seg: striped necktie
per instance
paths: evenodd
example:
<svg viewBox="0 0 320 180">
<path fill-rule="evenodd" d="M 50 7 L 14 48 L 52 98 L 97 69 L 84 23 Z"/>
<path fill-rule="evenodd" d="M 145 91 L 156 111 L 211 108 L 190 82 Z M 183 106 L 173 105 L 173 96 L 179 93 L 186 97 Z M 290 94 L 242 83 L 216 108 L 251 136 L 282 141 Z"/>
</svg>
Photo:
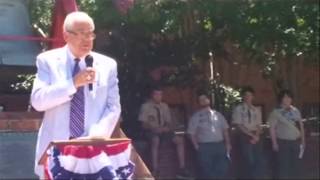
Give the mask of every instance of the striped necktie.
<svg viewBox="0 0 320 180">
<path fill-rule="evenodd" d="M 71 101 L 70 110 L 70 122 L 69 126 L 70 130 L 70 137 L 73 138 L 79 137 L 83 134 L 84 130 L 84 91 L 83 86 L 78 88 Z M 81 59 L 75 59 L 75 65 L 73 71 L 72 76 L 75 76 L 80 70 L 79 64 L 80 60 Z"/>
</svg>

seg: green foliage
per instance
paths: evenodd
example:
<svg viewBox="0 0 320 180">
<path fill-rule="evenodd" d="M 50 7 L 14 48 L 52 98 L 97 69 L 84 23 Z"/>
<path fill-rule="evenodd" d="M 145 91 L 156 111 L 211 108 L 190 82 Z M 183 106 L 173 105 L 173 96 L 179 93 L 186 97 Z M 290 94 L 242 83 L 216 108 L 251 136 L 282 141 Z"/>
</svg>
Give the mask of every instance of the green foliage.
<svg viewBox="0 0 320 180">
<path fill-rule="evenodd" d="M 134 7 L 130 13 L 128 17 L 128 24 L 140 24 L 146 26 L 146 31 L 153 32 L 170 33 L 178 31 L 181 23 L 183 21 L 182 18 L 186 11 L 186 3 L 182 1 L 162 0 L 148 1 L 150 0 L 141 0 L 137 1 Z"/>
<path fill-rule="evenodd" d="M 228 57 L 229 53 L 225 48 L 225 41 L 231 42 L 249 56 L 245 59 L 249 63 L 255 62 L 260 65 L 265 76 L 274 80 L 278 78 L 275 70 L 280 61 L 287 59 L 290 64 L 297 56 L 303 56 L 306 63 L 319 64 L 319 1 L 299 0 L 272 0 L 267 1 L 243 0 L 226 1 L 222 0 L 136 0 L 133 8 L 125 15 L 121 15 L 114 6 L 114 0 L 77 0 L 81 10 L 88 12 L 95 21 L 97 32 L 102 30 L 111 34 L 109 39 L 98 39 L 107 42 L 108 46 L 104 47 L 98 47 L 100 52 L 110 55 L 118 60 L 119 67 L 120 91 L 123 102 L 123 119 L 134 119 L 145 94 L 145 88 L 150 81 L 145 75 L 154 68 L 165 65 L 170 67 L 175 66 L 171 72 L 163 75 L 161 80 L 162 84 L 185 86 L 190 84 L 197 86 L 202 84 L 215 94 L 217 108 L 223 111 L 228 111 L 233 103 L 239 102 L 239 95 L 237 90 L 225 86 L 217 80 L 210 82 L 204 74 L 203 67 L 210 58 L 208 52 L 213 52 L 215 56 Z M 51 11 L 54 0 L 30 0 L 30 7 L 32 22 L 36 24 L 49 34 L 51 22 Z"/>
<path fill-rule="evenodd" d="M 205 80 L 207 81 L 202 81 L 198 87 L 198 93 L 205 93 L 210 95 L 214 97 L 214 108 L 228 116 L 229 115 L 231 114 L 234 105 L 240 103 L 241 99 L 240 93 L 240 89 L 229 86 L 228 86 L 216 80 L 209 81 L 211 80 Z"/>
<path fill-rule="evenodd" d="M 241 24 L 230 24 L 230 29 L 233 35 L 233 40 L 237 42 L 244 49 L 251 53 L 253 59 L 262 64 L 264 68 L 264 72 L 269 76 L 272 72 L 276 61 L 303 55 L 306 60 L 319 63 L 318 53 L 319 45 L 319 8 L 318 4 L 314 2 L 298 1 L 284 1 L 277 0 L 273 1 L 249 1 L 240 5 L 238 11 L 238 13 L 242 15 L 237 17 L 237 21 Z"/>
<path fill-rule="evenodd" d="M 29 0 L 29 8 L 31 21 L 34 26 L 34 24 L 36 25 L 41 29 L 42 29 L 45 34 L 48 35 L 50 34 L 50 28 L 52 24 L 52 14 L 53 10 L 54 0 Z"/>
<path fill-rule="evenodd" d="M 221 85 L 219 86 L 224 93 L 225 95 L 224 99 L 223 99 L 225 103 L 225 107 L 229 109 L 233 108 L 230 106 L 238 103 L 241 101 L 240 91 L 236 89 L 229 86 L 223 85 Z"/>
<path fill-rule="evenodd" d="M 33 81 L 35 77 L 35 75 L 33 74 L 20 74 L 22 75 L 18 75 L 18 80 L 20 81 L 14 84 L 11 84 L 11 88 L 12 87 L 14 91 L 18 91 L 27 92 L 31 90 Z"/>
<path fill-rule="evenodd" d="M 112 0 L 77 0 L 77 2 L 81 11 L 84 11 L 94 18 L 95 24 L 97 26 L 96 29 L 100 29 L 109 28 L 118 24 L 122 21 L 123 18 L 116 9 Z"/>
<path fill-rule="evenodd" d="M 76 0 L 80 10 L 86 12 L 94 18 L 96 22 L 97 28 L 106 28 L 107 24 L 109 27 L 114 22 L 116 22 L 122 18 L 116 10 L 113 5 L 112 0 Z M 48 35 L 50 34 L 50 30 L 52 23 L 52 18 L 54 5 L 55 1 L 53 0 L 29 0 L 29 9 L 31 17 L 31 22 L 39 27 Z"/>
<path fill-rule="evenodd" d="M 113 36 L 117 48 L 115 56 L 120 62 L 119 68 L 126 68 L 120 71 L 126 73 L 132 71 L 132 65 L 145 67 L 143 71 L 161 65 L 175 65 L 179 67 L 171 74 L 164 76 L 164 81 L 170 84 L 191 84 L 193 73 L 198 73 L 195 61 L 205 61 L 209 59 L 208 52 L 214 52 L 215 56 L 224 56 L 229 53 L 224 49 L 225 40 L 231 41 L 236 46 L 247 52 L 248 63 L 254 61 L 260 64 L 265 77 L 275 78 L 275 68 L 280 60 L 303 56 L 306 62 L 319 64 L 319 7 L 317 1 L 293 0 L 255 1 L 249 0 L 232 1 L 204 0 L 136 0 L 133 8 L 124 16 L 119 13 L 115 7 L 113 0 L 77 0 L 80 9 L 89 13 L 95 20 L 97 31 L 105 29 L 117 34 Z M 32 22 L 36 24 L 49 34 L 53 1 L 33 0 L 30 4 Z M 167 38 L 173 36 L 174 45 L 170 42 L 170 50 L 161 51 L 157 50 L 169 46 Z M 154 35 L 163 40 L 154 41 Z M 156 44 L 150 49 L 150 43 Z"/>
<path fill-rule="evenodd" d="M 192 28 L 189 32 L 185 32 L 182 37 L 185 41 L 184 46 L 189 46 L 188 50 L 189 56 L 195 55 L 199 59 L 208 59 L 208 52 L 213 51 L 217 55 L 223 55 L 226 53 L 224 47 L 224 41 L 229 40 L 248 54 L 248 62 L 254 61 L 261 65 L 264 76 L 272 79 L 278 78 L 276 73 L 275 68 L 280 61 L 287 59 L 296 59 L 293 57 L 303 56 L 306 63 L 312 63 L 319 64 L 319 8 L 318 3 L 314 1 L 294 0 L 252 1 L 224 1 L 202 0 L 195 0 L 191 1 L 160 1 L 156 4 L 148 3 L 148 15 L 156 25 L 152 26 L 157 28 L 151 30 L 165 34 L 172 33 L 179 34 L 186 24 L 184 17 L 191 15 L 193 21 Z M 191 61 L 193 58 L 185 58 L 186 61 Z M 169 24 L 171 28 L 165 27 Z M 171 31 L 163 31 L 169 29 Z M 146 15 L 146 12 L 141 13 Z"/>
<path fill-rule="evenodd" d="M 222 112 L 226 115 L 228 119 L 231 119 L 231 117 L 229 117 L 232 113 L 232 111 L 235 105 L 236 105 L 241 102 L 240 90 L 223 84 L 218 84 L 212 89 L 212 93 L 214 93 L 216 101 L 215 104 L 215 109 L 216 109 Z"/>
<path fill-rule="evenodd" d="M 136 0 L 134 8 L 129 13 L 126 17 L 120 15 L 114 7 L 113 1 L 109 0 L 77 0 L 81 10 L 88 12 L 95 20 L 98 28 L 126 23 L 129 26 L 143 26 L 145 32 L 160 32 L 164 34 L 173 33 L 178 34 L 181 29 L 185 25 L 183 19 L 189 14 L 194 16 L 194 27 L 209 33 L 204 35 L 209 37 L 211 33 L 219 33 L 220 28 L 227 28 L 220 35 L 224 34 L 238 43 L 246 49 L 261 53 L 260 51 L 270 44 L 272 49 L 278 48 L 282 55 L 297 55 L 313 53 L 319 49 L 319 8 L 318 3 L 312 1 L 296 0 L 253 1 L 226 1 L 204 0 Z M 53 4 L 53 0 L 44 1 L 38 0 L 30 1 L 30 7 L 32 22 L 37 24 L 48 32 L 51 22 L 51 17 Z M 198 30 L 193 33 L 198 33 Z"/>
</svg>

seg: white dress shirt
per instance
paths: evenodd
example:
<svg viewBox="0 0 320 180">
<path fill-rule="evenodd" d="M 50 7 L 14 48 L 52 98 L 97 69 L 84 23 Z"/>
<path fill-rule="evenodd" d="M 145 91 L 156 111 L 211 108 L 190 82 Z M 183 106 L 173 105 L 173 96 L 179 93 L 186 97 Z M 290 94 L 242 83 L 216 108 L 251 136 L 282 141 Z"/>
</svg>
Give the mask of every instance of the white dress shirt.
<svg viewBox="0 0 320 180">
<path fill-rule="evenodd" d="M 50 142 L 54 140 L 65 140 L 69 139 L 70 135 L 69 129 L 70 101 L 76 92 L 72 77 L 72 72 L 74 64 L 74 58 L 67 45 L 65 47 L 47 51 L 37 56 L 37 73 L 35 78 L 31 95 L 31 103 L 34 108 L 39 111 L 45 111 L 42 124 L 39 130 L 36 149 L 35 168 L 35 173 L 43 178 L 43 166 L 38 164 L 38 162 L 45 151 Z M 92 91 L 89 91 L 87 84 L 84 89 L 85 99 L 85 109 L 84 132 L 83 136 L 103 136 L 110 137 L 119 118 L 121 110 L 117 73 L 117 66 L 116 61 L 106 56 L 93 52 L 89 53 L 93 56 L 93 67 L 96 71 L 96 76 Z M 81 58 L 79 65 L 81 69 L 85 68 L 84 58 Z"/>
</svg>

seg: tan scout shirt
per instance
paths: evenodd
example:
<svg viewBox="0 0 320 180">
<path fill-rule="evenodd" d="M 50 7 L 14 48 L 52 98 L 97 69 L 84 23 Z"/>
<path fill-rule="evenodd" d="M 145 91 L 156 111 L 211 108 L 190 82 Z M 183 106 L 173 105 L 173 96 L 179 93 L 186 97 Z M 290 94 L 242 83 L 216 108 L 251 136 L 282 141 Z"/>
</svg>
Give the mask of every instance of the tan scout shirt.
<svg viewBox="0 0 320 180">
<path fill-rule="evenodd" d="M 159 104 L 157 104 L 150 100 L 143 104 L 140 110 L 140 113 L 138 119 L 140 121 L 148 123 L 151 127 L 151 128 L 166 127 L 170 127 L 171 125 L 171 113 L 169 108 L 167 104 L 162 102 Z"/>
<path fill-rule="evenodd" d="M 294 140 L 298 139 L 301 135 L 300 130 L 296 127 L 295 123 L 298 121 L 302 120 L 300 112 L 297 108 L 296 108 L 292 106 L 291 107 L 289 111 L 282 108 L 277 108 L 272 111 L 268 119 L 268 124 L 269 122 L 270 126 L 275 126 L 275 129 L 277 138 L 287 140 Z"/>
<path fill-rule="evenodd" d="M 233 119 L 232 123 L 236 125 L 242 125 L 250 131 L 256 131 L 261 124 L 262 122 L 262 118 L 260 110 L 254 106 L 250 106 L 250 107 L 246 104 L 244 103 L 242 103 L 235 107 L 232 114 L 232 119 Z"/>
<path fill-rule="evenodd" d="M 195 135 L 196 138 L 198 142 L 202 143 L 211 142 L 219 142 L 223 140 L 223 130 L 227 129 L 229 127 L 227 123 L 227 122 L 222 114 L 214 110 L 212 110 L 204 109 L 197 112 L 192 116 L 189 122 L 188 129 L 188 133 L 194 135 Z"/>
</svg>

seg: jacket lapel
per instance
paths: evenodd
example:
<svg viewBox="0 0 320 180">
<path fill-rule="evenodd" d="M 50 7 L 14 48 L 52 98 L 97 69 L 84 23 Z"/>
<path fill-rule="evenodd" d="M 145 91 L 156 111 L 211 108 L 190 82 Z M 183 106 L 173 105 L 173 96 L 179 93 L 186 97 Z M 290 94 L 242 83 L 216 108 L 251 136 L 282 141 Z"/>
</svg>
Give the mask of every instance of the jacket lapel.
<svg viewBox="0 0 320 180">
<path fill-rule="evenodd" d="M 66 46 L 62 48 L 61 48 L 59 53 L 55 58 L 56 63 L 57 61 L 58 71 L 58 75 L 59 77 L 64 79 L 68 79 L 72 77 L 71 67 L 71 63 L 72 62 L 68 61 L 67 49 Z"/>
</svg>

